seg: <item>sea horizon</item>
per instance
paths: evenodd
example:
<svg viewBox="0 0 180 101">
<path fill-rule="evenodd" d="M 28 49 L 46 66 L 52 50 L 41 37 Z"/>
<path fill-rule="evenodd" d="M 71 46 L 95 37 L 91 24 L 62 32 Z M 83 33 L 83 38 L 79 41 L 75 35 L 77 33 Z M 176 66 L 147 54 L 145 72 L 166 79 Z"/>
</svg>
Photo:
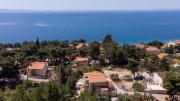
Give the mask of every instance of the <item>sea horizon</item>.
<svg viewBox="0 0 180 101">
<path fill-rule="evenodd" d="M 127 9 L 123 10 L 108 10 L 110 9 L 104 10 L 90 10 L 92 9 L 88 10 L 72 10 L 74 9 L 70 10 L 38 10 L 24 9 L 25 10 L 21 9 L 0 9 L 0 13 L 1 13 L 5 12 L 3 13 L 16 12 L 25 12 L 29 13 L 27 12 L 32 13 L 30 12 L 34 13 L 32 12 L 37 13 L 74 13 L 72 12 L 76 13 L 80 12 L 78 13 L 87 13 L 91 12 L 95 13 L 95 12 L 99 13 L 103 12 L 107 13 L 108 12 L 115 12 L 119 13 L 120 11 L 120 13 L 125 12 L 129 13 L 136 12 L 180 12 L 180 9 L 140 9 L 134 10 L 135 9 L 130 10 L 132 9 L 127 10 L 129 9 L 125 10 Z"/>
<path fill-rule="evenodd" d="M 0 42 L 7 43 L 12 43 L 19 42 L 36 40 L 37 36 L 41 40 L 56 40 L 54 39 L 63 40 L 70 40 L 68 41 L 77 40 L 83 38 L 89 42 L 93 41 L 100 40 L 107 34 L 111 34 L 115 40 L 119 43 L 126 43 L 130 44 L 135 43 L 148 42 L 154 40 L 159 40 L 163 42 L 180 39 L 180 29 L 179 31 L 180 23 L 179 19 L 180 17 L 180 10 L 155 10 L 157 11 L 149 10 L 95 10 L 72 10 L 74 11 L 68 10 L 69 11 L 60 10 L 52 12 L 51 10 L 47 11 L 37 10 L 25 11 L 27 10 L 4 10 L 0 9 L 0 35 L 4 37 L 0 37 Z"/>
</svg>

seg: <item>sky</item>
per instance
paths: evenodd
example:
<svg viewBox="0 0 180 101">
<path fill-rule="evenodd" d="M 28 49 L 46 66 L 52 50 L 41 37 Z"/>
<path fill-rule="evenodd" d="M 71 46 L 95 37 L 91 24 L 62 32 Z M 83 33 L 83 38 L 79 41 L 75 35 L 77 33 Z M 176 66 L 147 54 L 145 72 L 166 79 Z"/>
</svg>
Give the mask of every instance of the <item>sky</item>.
<svg viewBox="0 0 180 101">
<path fill-rule="evenodd" d="M 22 10 L 180 10 L 180 0 L 0 0 L 0 9 L 5 9 Z"/>
</svg>

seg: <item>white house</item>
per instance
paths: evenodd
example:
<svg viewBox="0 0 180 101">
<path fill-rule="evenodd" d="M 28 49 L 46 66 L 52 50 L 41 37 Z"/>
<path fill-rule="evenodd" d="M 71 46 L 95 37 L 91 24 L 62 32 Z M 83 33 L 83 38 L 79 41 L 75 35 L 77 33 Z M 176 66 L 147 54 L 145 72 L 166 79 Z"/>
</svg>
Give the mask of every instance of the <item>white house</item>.
<svg viewBox="0 0 180 101">
<path fill-rule="evenodd" d="M 172 41 L 164 45 L 168 46 L 167 47 L 180 45 L 180 40 L 175 40 L 177 41 Z"/>
<path fill-rule="evenodd" d="M 164 73 L 160 72 L 161 73 L 154 73 L 151 79 L 152 79 L 152 82 L 147 82 L 146 85 L 146 90 L 151 92 L 154 93 L 163 94 L 167 92 L 168 91 L 164 88 L 163 87 L 163 81 Z"/>
</svg>

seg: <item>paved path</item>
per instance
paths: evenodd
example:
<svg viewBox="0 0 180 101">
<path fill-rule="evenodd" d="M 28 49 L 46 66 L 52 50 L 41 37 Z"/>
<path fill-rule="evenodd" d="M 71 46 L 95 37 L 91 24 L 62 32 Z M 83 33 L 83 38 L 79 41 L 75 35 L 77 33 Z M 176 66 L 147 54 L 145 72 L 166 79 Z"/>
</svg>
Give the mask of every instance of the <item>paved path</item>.
<svg viewBox="0 0 180 101">
<path fill-rule="evenodd" d="M 40 79 L 32 78 L 28 77 L 28 81 L 29 80 L 37 82 L 49 82 L 49 79 Z M 21 73 L 21 80 L 27 80 L 27 75 L 22 75 Z"/>
</svg>

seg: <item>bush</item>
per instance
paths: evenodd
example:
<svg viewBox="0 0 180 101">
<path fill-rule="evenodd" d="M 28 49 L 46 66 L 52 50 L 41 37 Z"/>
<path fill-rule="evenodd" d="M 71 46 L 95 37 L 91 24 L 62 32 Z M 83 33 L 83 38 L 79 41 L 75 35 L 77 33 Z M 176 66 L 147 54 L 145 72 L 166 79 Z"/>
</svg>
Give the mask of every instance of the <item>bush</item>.
<svg viewBox="0 0 180 101">
<path fill-rule="evenodd" d="M 153 95 L 147 94 L 143 94 L 145 95 L 137 93 L 136 93 L 133 95 L 125 95 L 119 94 L 118 97 L 118 101 L 155 101 L 153 97 L 151 96 Z"/>
<path fill-rule="evenodd" d="M 139 83 L 134 83 L 132 87 L 134 90 L 134 91 L 139 92 L 143 92 L 144 90 L 144 86 L 143 86 Z"/>
<path fill-rule="evenodd" d="M 100 67 L 97 65 L 92 65 L 92 66 L 84 68 L 82 71 L 85 73 L 87 72 L 100 71 L 101 72 L 102 71 Z"/>
<path fill-rule="evenodd" d="M 119 79 L 119 75 L 117 74 L 111 74 L 110 76 L 113 81 L 117 82 L 121 79 Z"/>
<path fill-rule="evenodd" d="M 131 75 L 126 75 L 122 78 L 126 81 L 132 81 L 133 79 Z"/>
</svg>

